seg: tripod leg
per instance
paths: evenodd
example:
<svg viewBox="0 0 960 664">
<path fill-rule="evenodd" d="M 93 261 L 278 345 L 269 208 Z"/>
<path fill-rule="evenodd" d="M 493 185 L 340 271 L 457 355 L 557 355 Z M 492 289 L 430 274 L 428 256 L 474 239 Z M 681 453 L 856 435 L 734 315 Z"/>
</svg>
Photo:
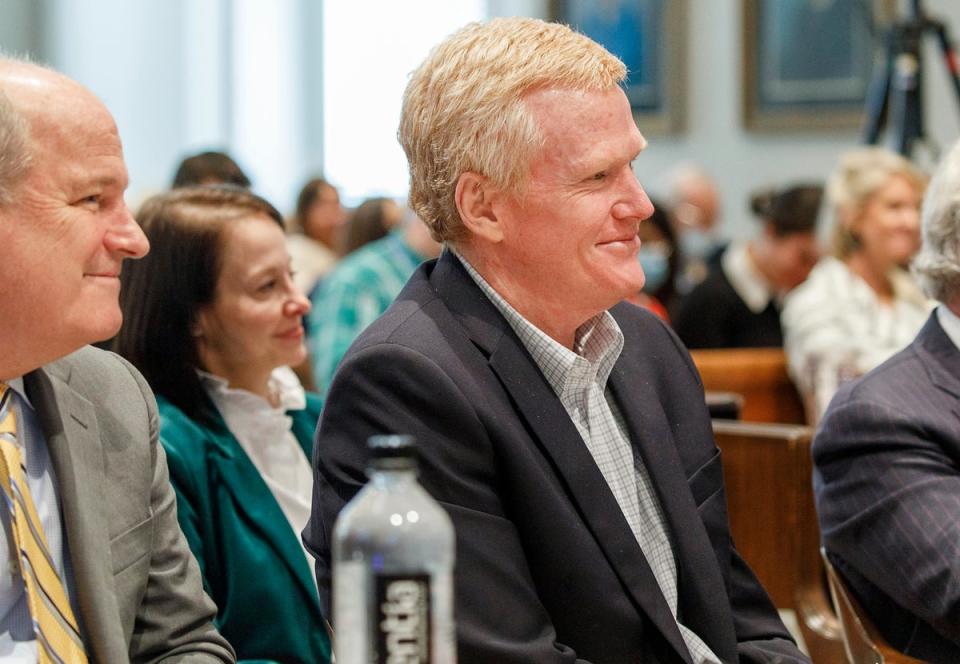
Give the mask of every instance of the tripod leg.
<svg viewBox="0 0 960 664">
<path fill-rule="evenodd" d="M 885 123 L 887 114 L 891 80 L 893 72 L 893 34 L 888 35 L 883 64 L 874 74 L 868 88 L 865 111 L 866 116 L 863 133 L 863 141 L 868 144 L 876 144 Z"/>
<path fill-rule="evenodd" d="M 960 63 L 958 63 L 957 55 L 953 48 L 952 43 L 945 24 L 941 23 L 935 23 L 934 26 L 938 41 L 948 73 L 953 84 L 955 95 L 960 105 L 960 72 Z"/>
<path fill-rule="evenodd" d="M 903 53 L 897 56 L 891 101 L 891 118 L 894 129 L 894 143 L 899 153 L 909 158 L 912 153 L 914 142 L 924 138 L 923 128 L 921 60 L 914 53 Z"/>
</svg>

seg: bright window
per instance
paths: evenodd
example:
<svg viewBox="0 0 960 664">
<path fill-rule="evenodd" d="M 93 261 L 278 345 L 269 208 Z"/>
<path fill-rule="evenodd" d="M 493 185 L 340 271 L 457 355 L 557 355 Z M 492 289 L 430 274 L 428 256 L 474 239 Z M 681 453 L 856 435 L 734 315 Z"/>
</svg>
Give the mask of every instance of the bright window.
<svg viewBox="0 0 960 664">
<path fill-rule="evenodd" d="M 370 196 L 383 195 L 404 198 L 408 189 L 408 175 L 405 156 L 396 138 L 402 95 L 410 73 L 426 56 L 432 46 L 467 22 L 485 19 L 487 0 L 409 0 L 402 2 L 388 2 L 381 0 L 329 0 L 324 3 L 323 28 L 324 175 L 340 188 L 341 195 L 347 204 L 355 204 Z"/>
</svg>

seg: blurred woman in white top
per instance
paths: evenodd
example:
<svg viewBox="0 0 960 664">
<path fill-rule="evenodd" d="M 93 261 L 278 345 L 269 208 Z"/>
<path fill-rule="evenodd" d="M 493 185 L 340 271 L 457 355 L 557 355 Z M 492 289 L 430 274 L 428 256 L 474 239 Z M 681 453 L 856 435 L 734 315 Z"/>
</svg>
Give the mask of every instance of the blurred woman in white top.
<svg viewBox="0 0 960 664">
<path fill-rule="evenodd" d="M 862 375 L 908 344 L 922 326 L 932 306 L 905 270 L 920 244 L 919 211 L 928 177 L 908 160 L 883 148 L 860 148 L 843 154 L 827 185 L 827 196 L 834 213 L 832 256 L 823 259 L 811 273 L 807 281 L 788 296 L 782 315 L 786 350 L 791 374 L 808 403 L 808 418 L 814 423 L 821 415 L 841 382 Z"/>
</svg>

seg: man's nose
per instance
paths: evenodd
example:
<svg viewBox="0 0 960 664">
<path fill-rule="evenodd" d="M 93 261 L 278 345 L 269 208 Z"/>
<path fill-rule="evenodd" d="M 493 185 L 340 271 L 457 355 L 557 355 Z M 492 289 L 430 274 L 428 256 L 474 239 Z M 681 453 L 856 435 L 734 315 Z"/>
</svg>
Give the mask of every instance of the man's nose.
<svg viewBox="0 0 960 664">
<path fill-rule="evenodd" d="M 641 221 L 650 217 L 653 213 L 654 208 L 648 196 L 632 171 L 625 178 L 626 184 L 622 199 L 615 204 L 612 211 L 614 217 L 618 219 L 635 219 Z"/>
<path fill-rule="evenodd" d="M 123 205 L 122 211 L 118 212 L 118 219 L 108 229 L 104 237 L 104 244 L 111 253 L 120 254 L 122 258 L 141 258 L 149 252 L 149 242 L 139 225 L 134 219 L 127 206 Z"/>
</svg>

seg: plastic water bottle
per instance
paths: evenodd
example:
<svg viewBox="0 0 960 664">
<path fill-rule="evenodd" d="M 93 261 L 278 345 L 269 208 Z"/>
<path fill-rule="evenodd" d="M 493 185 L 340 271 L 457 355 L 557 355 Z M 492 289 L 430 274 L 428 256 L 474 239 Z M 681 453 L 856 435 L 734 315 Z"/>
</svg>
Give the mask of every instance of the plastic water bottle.
<svg viewBox="0 0 960 664">
<path fill-rule="evenodd" d="M 368 442 L 371 453 L 368 483 L 342 510 L 333 529 L 333 613 L 336 661 L 340 664 L 455 664 L 456 656 L 453 598 L 454 530 L 448 515 L 416 480 L 415 440 L 410 435 L 373 436 Z"/>
</svg>

